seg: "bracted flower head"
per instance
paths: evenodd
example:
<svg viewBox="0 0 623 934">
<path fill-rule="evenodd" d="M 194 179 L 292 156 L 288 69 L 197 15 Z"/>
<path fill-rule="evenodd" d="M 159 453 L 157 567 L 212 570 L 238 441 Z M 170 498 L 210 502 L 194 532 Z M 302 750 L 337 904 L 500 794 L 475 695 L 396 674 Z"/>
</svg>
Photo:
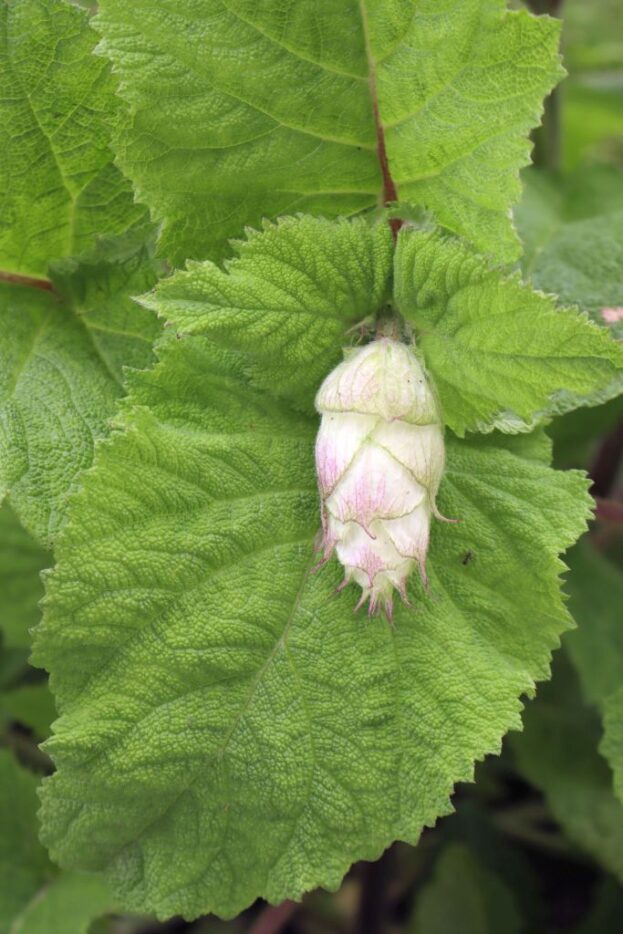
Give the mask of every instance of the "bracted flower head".
<svg viewBox="0 0 623 934">
<path fill-rule="evenodd" d="M 431 516 L 439 516 L 435 501 L 444 466 L 443 430 L 438 404 L 420 361 L 406 344 L 384 336 L 360 348 L 347 352 L 346 359 L 327 376 L 316 397 L 316 406 L 322 418 L 316 444 L 316 464 L 322 507 L 323 559 L 327 561 L 334 549 L 345 570 L 344 586 L 353 580 L 362 587 L 358 608 L 369 598 L 370 614 L 382 605 L 391 620 L 394 588 L 406 599 L 406 580 L 417 564 L 425 587 L 427 583 L 425 567 Z"/>
</svg>

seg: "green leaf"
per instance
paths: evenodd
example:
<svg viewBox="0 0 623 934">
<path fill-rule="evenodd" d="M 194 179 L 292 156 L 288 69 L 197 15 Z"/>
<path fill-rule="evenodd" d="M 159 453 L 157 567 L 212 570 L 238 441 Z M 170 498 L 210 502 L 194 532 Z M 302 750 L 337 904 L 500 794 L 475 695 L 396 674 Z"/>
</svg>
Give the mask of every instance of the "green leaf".
<svg viewBox="0 0 623 934">
<path fill-rule="evenodd" d="M 9 934 L 12 919 L 20 912 L 33 895 L 53 871 L 44 849 L 38 841 L 36 813 L 39 804 L 36 791 L 37 778 L 18 765 L 9 752 L 0 749 L 0 826 L 2 830 L 0 837 L 0 934 Z"/>
<path fill-rule="evenodd" d="M 46 738 L 50 732 L 50 726 L 56 716 L 56 712 L 53 698 L 46 683 L 39 683 L 35 684 L 23 684 L 8 691 L 0 694 L 0 715 L 7 719 L 16 721 L 32 729 L 39 738 Z"/>
<path fill-rule="evenodd" d="M 578 305 L 602 325 L 609 325 L 617 337 L 623 336 L 623 311 L 620 320 L 611 321 L 606 310 L 623 308 L 623 289 L 620 272 L 623 262 L 623 194 L 618 170 L 602 167 L 582 171 L 560 180 L 534 170 L 525 173 L 526 188 L 524 197 L 516 212 L 518 228 L 525 247 L 523 271 L 539 289 L 557 294 L 564 303 Z"/>
<path fill-rule="evenodd" d="M 380 3 L 289 0 L 285 3 L 223 0 L 205 6 L 190 0 L 154 4 L 152 0 L 101 0 L 96 26 L 120 79 L 120 91 L 131 107 L 131 126 L 120 131 L 115 144 L 121 164 L 156 219 L 164 221 L 162 250 L 174 263 L 223 255 L 227 239 L 263 218 L 301 211 L 328 216 L 349 215 L 382 202 L 385 196 L 377 149 L 375 109 L 383 131 L 389 166 L 400 200 L 426 204 L 444 225 L 505 258 L 514 258 L 519 248 L 507 212 L 519 195 L 518 169 L 529 161 L 528 131 L 539 121 L 542 98 L 562 75 L 557 54 L 559 23 L 505 10 L 504 0 L 420 0 L 416 5 L 393 0 Z"/>
<path fill-rule="evenodd" d="M 436 865 L 434 877 L 417 895 L 415 912 L 408 930 L 413 934 L 505 934 L 521 934 L 524 928 L 512 892 L 495 874 L 481 866 L 468 847 L 460 844 L 451 844 L 444 849 Z"/>
<path fill-rule="evenodd" d="M 341 360 L 341 346 L 348 341 L 347 332 L 372 313 L 379 311 L 388 298 L 393 251 L 389 226 L 384 222 L 371 227 L 363 220 L 333 223 L 310 217 L 282 219 L 277 225 L 266 226 L 261 234 L 249 231 L 247 240 L 233 243 L 238 257 L 227 262 L 224 271 L 211 263 L 190 263 L 188 269 L 160 282 L 154 293 L 141 300 L 181 332 L 208 335 L 216 344 L 245 352 L 245 366 L 256 384 L 311 411 L 318 387 L 327 372 Z"/>
<path fill-rule="evenodd" d="M 151 340 L 158 329 L 151 313 L 136 306 L 129 297 L 153 285 L 158 267 L 141 237 L 101 245 L 96 257 L 87 255 L 59 266 L 58 295 L 16 286 L 0 285 L 0 495 L 9 491 L 11 503 L 24 526 L 42 543 L 51 544 L 63 520 L 66 498 L 80 472 L 91 464 L 95 441 L 107 433 L 109 420 L 123 389 L 122 363 L 145 365 L 151 360 Z"/>
<path fill-rule="evenodd" d="M 62 716 L 49 746 L 59 770 L 43 787 L 43 835 L 54 857 L 64 866 L 106 870 L 122 903 L 131 910 L 192 917 L 209 910 L 231 917 L 261 894 L 275 903 L 319 885 L 335 888 L 353 859 L 374 859 L 396 837 L 415 843 L 423 826 L 447 811 L 454 782 L 472 778 L 474 760 L 499 747 L 502 734 L 519 723 L 519 696 L 548 674 L 549 654 L 569 620 L 560 598 L 558 553 L 581 533 L 587 516 L 586 481 L 580 474 L 550 471 L 548 443 L 541 435 L 448 441 L 448 468 L 440 494 L 440 509 L 463 520 L 458 526 L 434 525 L 430 555 L 431 598 L 411 580 L 412 609 L 399 607 L 394 626 L 352 613 L 357 597 L 351 587 L 335 596 L 340 571 L 335 560 L 312 575 L 319 518 L 312 454 L 316 423 L 248 383 L 246 354 L 217 346 L 210 335 L 165 340 L 157 368 L 134 378 L 131 402 L 124 406 L 126 429 L 100 446 L 57 543 L 58 566 L 49 581 L 44 622 L 38 633 L 34 660 L 49 669 Z M 274 369 L 281 377 L 298 363 L 278 360 Z"/>
<path fill-rule="evenodd" d="M 113 80 L 107 63 L 92 54 L 96 38 L 90 27 L 87 14 L 62 0 L 16 0 L 0 4 L 0 188 L 3 192 L 3 206 L 0 221 L 0 268 L 33 276 L 45 274 L 52 259 L 81 252 L 91 246 L 97 235 L 122 233 L 144 215 L 144 208 L 133 204 L 131 187 L 111 161 L 110 134 L 120 121 Z"/>
<path fill-rule="evenodd" d="M 524 715 L 524 732 L 509 737 L 519 768 L 527 779 L 544 791 L 552 812 L 572 841 L 589 853 L 606 868 L 623 880 L 623 806 L 613 793 L 612 773 L 598 751 L 601 729 L 598 714 L 583 704 L 576 675 L 567 658 L 560 652 L 556 654 L 553 680 L 541 686 L 536 700 L 529 704 Z"/>
<path fill-rule="evenodd" d="M 137 305 L 134 297 L 153 285 L 157 274 L 163 271 L 162 265 L 154 258 L 153 234 L 150 227 L 142 226 L 120 237 L 100 239 L 93 250 L 78 257 L 67 258 L 52 265 L 52 276 L 56 287 L 65 302 L 71 306 L 78 319 L 84 324 L 96 351 L 112 377 L 121 385 L 125 380 L 125 368 L 143 369 L 153 363 L 152 344 L 162 329 L 153 314 Z"/>
<path fill-rule="evenodd" d="M 35 897 L 14 922 L 10 929 L 10 934 L 49 934 L 62 931 L 62 934 L 88 934 L 92 922 L 103 914 L 112 911 L 113 901 L 110 891 L 101 875 L 91 875 L 76 873 L 63 873 L 55 879 Z"/>
<path fill-rule="evenodd" d="M 583 405 L 597 404 L 620 393 L 623 386 L 623 352 L 609 336 L 575 311 L 556 308 L 552 298 L 532 290 L 516 276 L 507 277 L 461 242 L 438 233 L 405 230 L 400 233 L 395 262 L 395 296 L 398 309 L 416 330 L 416 340 L 437 385 L 447 424 L 460 435 L 469 430 L 488 431 L 496 427 L 509 432 L 524 431 L 547 414 L 559 413 Z"/>
<path fill-rule="evenodd" d="M 41 571 L 52 564 L 52 555 L 40 546 L 24 529 L 11 508 L 5 503 L 0 510 L 0 628 L 3 644 L 9 648 L 29 647 L 30 643 L 29 630 L 39 621 L 40 613 L 38 605 L 43 593 L 43 587 L 39 576 Z"/>
</svg>

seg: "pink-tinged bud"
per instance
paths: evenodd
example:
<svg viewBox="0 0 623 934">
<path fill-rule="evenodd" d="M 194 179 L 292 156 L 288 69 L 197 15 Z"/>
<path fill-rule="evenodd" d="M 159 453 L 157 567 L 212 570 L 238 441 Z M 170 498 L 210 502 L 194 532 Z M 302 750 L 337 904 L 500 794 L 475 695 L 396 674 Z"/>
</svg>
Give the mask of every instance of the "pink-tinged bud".
<svg viewBox="0 0 623 934">
<path fill-rule="evenodd" d="M 358 608 L 369 598 L 370 614 L 382 605 L 391 620 L 394 588 L 406 599 L 406 580 L 417 564 L 425 587 L 427 583 L 425 567 L 431 516 L 438 516 L 435 500 L 444 467 L 444 448 L 442 422 L 438 405 L 421 363 L 407 345 L 384 336 L 360 348 L 346 352 L 346 359 L 327 376 L 316 397 L 316 407 L 322 417 L 316 444 L 316 466 L 322 506 L 323 559 L 327 561 L 334 549 L 345 570 L 344 586 L 353 580 L 363 588 Z"/>
</svg>

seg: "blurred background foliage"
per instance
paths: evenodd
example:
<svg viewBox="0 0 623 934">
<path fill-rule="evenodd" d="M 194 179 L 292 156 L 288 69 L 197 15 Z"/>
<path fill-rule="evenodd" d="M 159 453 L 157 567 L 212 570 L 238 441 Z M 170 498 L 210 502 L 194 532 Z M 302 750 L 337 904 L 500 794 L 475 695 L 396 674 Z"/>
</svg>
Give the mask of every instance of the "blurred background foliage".
<svg viewBox="0 0 623 934">
<path fill-rule="evenodd" d="M 300 905 L 267 906 L 259 902 L 230 923 L 207 917 L 190 924 L 178 919 L 163 923 L 122 914 L 100 876 L 61 872 L 51 864 L 37 837 L 37 783 L 51 768 L 38 743 L 47 736 L 55 711 L 44 673 L 28 666 L 30 630 L 38 621 L 43 590 L 38 572 L 51 565 L 51 556 L 29 537 L 6 504 L 0 511 L 0 819 L 0 934 L 157 934 L 167 932 L 277 934 L 409 932 L 415 934 L 618 934 L 623 925 L 623 396 L 594 409 L 579 410 L 554 421 L 550 427 L 557 467 L 582 467 L 591 473 L 597 513 L 588 536 L 567 558 L 571 570 L 566 587 L 578 629 L 568 634 L 554 660 L 552 681 L 539 687 L 537 699 L 527 702 L 524 732 L 509 734 L 500 755 L 478 764 L 475 783 L 456 788 L 455 813 L 425 832 L 417 848 L 396 843 L 377 863 L 355 865 L 337 893 L 311 892 Z M 569 75 L 547 103 L 543 127 L 535 134 L 535 166 L 524 172 L 525 194 L 515 216 L 525 249 L 522 271 L 536 286 L 586 310 L 598 324 L 623 340 L 623 9 L 620 0 L 530 0 L 529 8 L 563 17 L 563 54 Z"/>
</svg>

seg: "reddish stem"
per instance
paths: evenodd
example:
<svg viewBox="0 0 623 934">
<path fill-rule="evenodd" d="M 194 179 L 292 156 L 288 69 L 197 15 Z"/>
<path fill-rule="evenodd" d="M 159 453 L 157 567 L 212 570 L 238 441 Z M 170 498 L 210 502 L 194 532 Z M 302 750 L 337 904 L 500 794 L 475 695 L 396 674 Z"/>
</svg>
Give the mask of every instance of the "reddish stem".
<svg viewBox="0 0 623 934">
<path fill-rule="evenodd" d="M 398 192 L 390 171 L 385 142 L 384 129 L 381 122 L 376 91 L 376 84 L 374 76 L 371 76 L 370 84 L 377 141 L 377 152 L 383 179 L 383 198 L 385 204 L 398 201 Z M 402 220 L 398 218 L 392 218 L 389 222 L 394 241 L 402 224 Z"/>
<path fill-rule="evenodd" d="M 369 88 L 372 105 L 377 145 L 377 156 L 379 161 L 383 182 L 383 201 L 385 205 L 398 200 L 398 192 L 390 170 L 385 141 L 384 129 L 382 123 L 379 110 L 376 77 L 376 67 L 369 35 L 366 5 L 367 0 L 359 0 L 369 75 Z M 391 218 L 389 223 L 394 241 L 402 224 L 402 220 L 398 218 Z"/>
<path fill-rule="evenodd" d="M 17 285 L 29 287 L 45 291 L 54 292 L 54 287 L 52 283 L 49 279 L 43 278 L 32 277 L 6 271 L 0 270 L 0 282 L 4 282 L 11 285 Z"/>
</svg>

